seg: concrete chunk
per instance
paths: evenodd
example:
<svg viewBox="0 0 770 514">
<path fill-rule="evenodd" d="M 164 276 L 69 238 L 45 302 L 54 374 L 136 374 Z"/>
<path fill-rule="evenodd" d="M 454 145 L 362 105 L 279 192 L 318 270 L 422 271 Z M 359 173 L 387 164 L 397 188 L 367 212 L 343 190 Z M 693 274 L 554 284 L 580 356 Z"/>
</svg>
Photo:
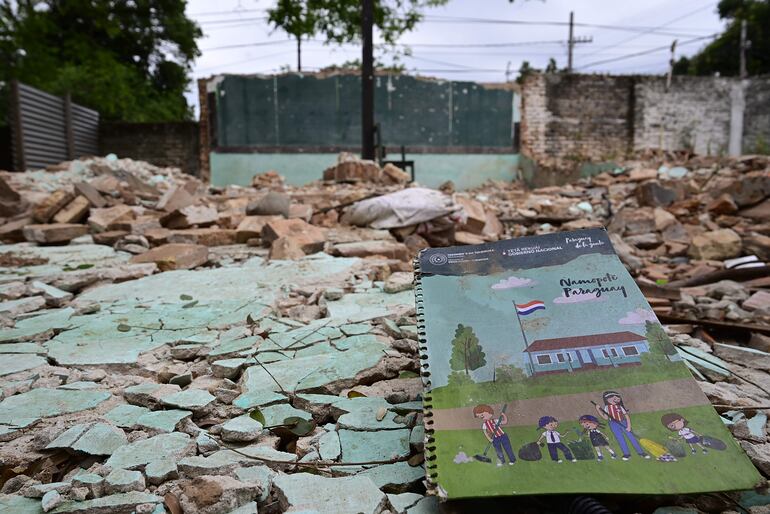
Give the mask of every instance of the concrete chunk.
<svg viewBox="0 0 770 514">
<path fill-rule="evenodd" d="M 85 217 L 89 210 L 90 204 L 88 200 L 83 196 L 78 195 L 62 209 L 53 216 L 53 221 L 57 223 L 78 223 Z"/>
<path fill-rule="evenodd" d="M 264 243 L 271 244 L 277 239 L 284 237 L 294 240 L 301 249 L 306 253 L 314 253 L 322 250 L 325 240 L 325 234 L 322 229 L 307 223 L 300 219 L 281 219 L 269 222 L 263 228 L 261 236 Z"/>
<path fill-rule="evenodd" d="M 41 202 L 36 205 L 33 210 L 33 216 L 34 220 L 40 223 L 48 223 L 56 213 L 69 203 L 73 198 L 72 194 L 65 190 L 58 190 L 52 193 Z"/>
<path fill-rule="evenodd" d="M 135 214 L 132 208 L 126 205 L 122 204 L 107 208 L 91 208 L 88 223 L 94 232 L 102 232 L 106 231 L 116 224 L 130 221 L 135 218 Z"/>
<path fill-rule="evenodd" d="M 209 257 L 209 251 L 207 246 L 194 244 L 171 243 L 160 246 L 138 255 L 133 256 L 130 261 L 132 263 L 142 263 L 155 262 L 161 271 L 166 271 L 180 269 L 192 269 L 206 263 Z"/>
<path fill-rule="evenodd" d="M 104 490 L 106 494 L 126 493 L 133 491 L 141 491 L 145 489 L 145 479 L 141 472 L 121 469 L 115 469 L 106 476 L 104 482 Z"/>
<path fill-rule="evenodd" d="M 53 441 L 46 446 L 46 449 L 51 449 L 66 448 L 77 451 L 81 451 L 90 455 L 110 455 L 115 452 L 118 448 L 126 444 L 127 440 L 125 435 L 121 429 L 103 423 L 97 423 L 93 424 L 79 424 L 72 427 L 60 435 Z"/>
<path fill-rule="evenodd" d="M 59 244 L 68 242 L 73 239 L 79 237 L 88 233 L 88 228 L 84 225 L 65 223 L 56 223 L 52 224 L 38 224 L 28 225 L 23 228 L 23 233 L 26 240 L 32 242 L 43 244 Z"/>
<path fill-rule="evenodd" d="M 322 514 L 378 514 L 385 511 L 388 504 L 386 495 L 367 477 L 358 476 L 338 478 L 326 478 L 306 473 L 297 473 L 289 475 L 280 475 L 274 478 L 273 484 L 282 510 L 295 512 L 304 510 Z"/>
<path fill-rule="evenodd" d="M 101 208 L 106 205 L 106 201 L 99 192 L 99 191 L 90 184 L 86 182 L 81 182 L 74 184 L 75 191 L 80 195 L 86 198 L 92 207 Z"/>
</svg>

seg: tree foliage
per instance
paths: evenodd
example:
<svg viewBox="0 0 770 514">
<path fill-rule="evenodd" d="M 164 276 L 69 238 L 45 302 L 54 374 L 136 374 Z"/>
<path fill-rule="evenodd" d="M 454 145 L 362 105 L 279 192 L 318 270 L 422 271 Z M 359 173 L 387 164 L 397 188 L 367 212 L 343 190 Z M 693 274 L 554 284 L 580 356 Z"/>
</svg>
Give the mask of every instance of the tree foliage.
<svg viewBox="0 0 770 514">
<path fill-rule="evenodd" d="M 460 371 L 464 370 L 467 376 L 470 371 L 480 368 L 486 364 L 486 357 L 477 337 L 473 331 L 472 327 L 458 324 L 452 344 L 452 351 L 450 359 L 450 368 L 456 371 Z"/>
<path fill-rule="evenodd" d="M 56 95 L 69 92 L 75 102 L 98 110 L 104 119 L 134 121 L 159 121 L 187 119 L 192 116 L 183 94 L 188 84 L 191 61 L 200 54 L 196 41 L 202 34 L 197 25 L 185 15 L 186 0 L 136 0 L 128 2 L 117 2 L 110 0 L 0 0 L 0 81 L 7 82 L 13 78 Z"/>
<path fill-rule="evenodd" d="M 707 75 L 718 73 L 724 76 L 739 76 L 740 35 L 742 19 L 747 21 L 747 38 L 751 44 L 747 52 L 747 70 L 749 75 L 756 75 L 770 72 L 770 0 L 721 0 L 717 7 L 720 18 L 727 21 L 726 29 L 720 36 L 691 58 L 681 57 L 674 66 L 674 74 Z"/>
<path fill-rule="evenodd" d="M 339 44 L 359 41 L 361 36 L 361 0 L 275 0 L 275 4 L 268 11 L 268 21 L 274 28 L 282 30 L 299 42 L 303 39 L 319 36 L 327 43 Z M 385 44 L 379 48 L 393 49 L 400 36 L 414 29 L 423 17 L 423 11 L 427 8 L 446 4 L 449 0 L 374 0 L 373 22 Z"/>
</svg>

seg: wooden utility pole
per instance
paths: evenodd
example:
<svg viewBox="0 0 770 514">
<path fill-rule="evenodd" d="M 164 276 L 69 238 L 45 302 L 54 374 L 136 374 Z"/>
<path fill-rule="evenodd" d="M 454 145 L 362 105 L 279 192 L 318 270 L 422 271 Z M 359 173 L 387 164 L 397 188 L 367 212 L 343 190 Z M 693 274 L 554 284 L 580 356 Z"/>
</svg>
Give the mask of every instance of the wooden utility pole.
<svg viewBox="0 0 770 514">
<path fill-rule="evenodd" d="M 569 11 L 569 39 L 567 39 L 567 51 L 569 52 L 569 56 L 567 59 L 567 73 L 572 73 L 572 50 L 575 46 L 574 31 L 575 16 L 575 12 Z"/>
<path fill-rule="evenodd" d="M 362 70 L 361 74 L 362 96 L 362 159 L 375 159 L 374 138 L 374 74 L 373 51 L 373 0 L 362 0 Z"/>
<path fill-rule="evenodd" d="M 741 21 L 740 44 L 740 78 L 744 79 L 748 76 L 747 70 L 746 55 L 746 51 L 748 47 L 747 36 L 747 22 L 745 19 Z"/>
</svg>

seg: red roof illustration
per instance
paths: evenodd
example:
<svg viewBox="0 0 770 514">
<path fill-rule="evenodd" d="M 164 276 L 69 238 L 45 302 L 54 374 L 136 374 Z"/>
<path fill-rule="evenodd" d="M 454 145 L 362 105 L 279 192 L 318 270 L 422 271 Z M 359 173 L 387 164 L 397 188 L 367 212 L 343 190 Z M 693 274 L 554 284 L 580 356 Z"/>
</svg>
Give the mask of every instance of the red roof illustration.
<svg viewBox="0 0 770 514">
<path fill-rule="evenodd" d="M 586 347 L 600 346 L 644 341 L 646 338 L 637 334 L 627 331 L 620 332 L 570 337 L 536 340 L 524 350 L 530 352 L 538 351 L 559 350 Z"/>
</svg>

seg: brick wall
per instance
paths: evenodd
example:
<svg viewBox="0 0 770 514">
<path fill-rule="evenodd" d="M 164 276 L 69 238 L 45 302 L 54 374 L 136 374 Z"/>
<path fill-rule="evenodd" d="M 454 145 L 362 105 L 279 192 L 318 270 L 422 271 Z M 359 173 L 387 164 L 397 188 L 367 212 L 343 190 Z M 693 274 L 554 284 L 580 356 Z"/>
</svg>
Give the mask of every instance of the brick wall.
<svg viewBox="0 0 770 514">
<path fill-rule="evenodd" d="M 622 76 L 539 74 L 528 78 L 523 87 L 522 98 L 522 152 L 544 167 L 562 166 L 568 162 L 607 161 L 627 154 L 633 129 L 634 77 Z"/>
<path fill-rule="evenodd" d="M 726 153 L 728 149 L 730 128 L 731 98 L 731 89 L 736 83 L 735 79 L 708 77 L 673 77 L 670 88 L 666 92 L 666 79 L 659 77 L 639 77 L 635 85 L 636 105 L 634 116 L 634 137 L 633 146 L 635 150 L 654 149 L 670 150 L 689 149 L 698 154 L 707 155 Z"/>
<path fill-rule="evenodd" d="M 670 87 L 666 91 L 666 78 L 654 76 L 626 76 L 539 74 L 527 78 L 522 89 L 522 153 L 533 160 L 542 168 L 558 169 L 563 174 L 574 173 L 582 164 L 605 162 L 628 156 L 631 152 L 649 149 L 688 150 L 704 155 L 724 154 L 729 150 L 731 117 L 736 111 L 740 82 L 737 78 L 701 77 L 674 77 Z M 743 150 L 747 153 L 770 150 L 770 77 L 751 77 L 745 84 L 745 108 L 743 122 Z"/>
<path fill-rule="evenodd" d="M 194 175 L 199 175 L 199 131 L 197 122 L 143 123 L 103 122 L 100 127 L 100 154 L 114 153 L 122 158 L 126 157 L 138 160 L 143 160 L 159 166 L 175 166 L 181 168 L 184 172 Z"/>
<path fill-rule="evenodd" d="M 744 116 L 744 126 L 743 149 L 744 153 L 770 153 L 770 75 L 751 79 L 746 89 L 746 110 Z"/>
</svg>

